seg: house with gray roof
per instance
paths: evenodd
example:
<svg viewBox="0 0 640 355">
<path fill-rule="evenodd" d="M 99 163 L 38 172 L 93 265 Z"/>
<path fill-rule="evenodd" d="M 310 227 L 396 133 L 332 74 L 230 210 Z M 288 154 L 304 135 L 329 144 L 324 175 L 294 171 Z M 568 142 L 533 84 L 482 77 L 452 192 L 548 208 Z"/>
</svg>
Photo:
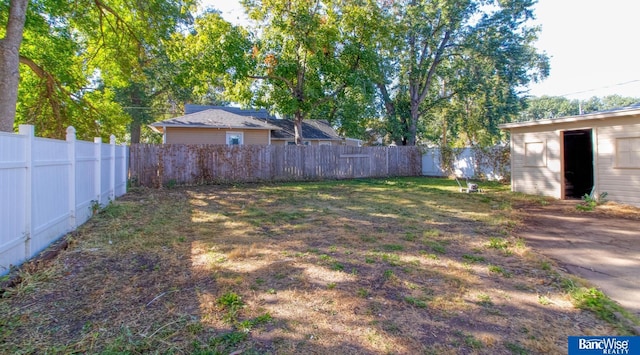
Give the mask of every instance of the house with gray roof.
<svg viewBox="0 0 640 355">
<path fill-rule="evenodd" d="M 294 137 L 294 122 L 290 120 L 277 118 L 264 109 L 256 110 L 246 110 L 234 107 L 219 106 L 185 105 L 185 115 L 154 123 L 150 125 L 153 130 L 163 134 L 163 143 L 170 144 L 207 144 L 248 145 L 295 144 Z M 361 141 L 341 137 L 326 120 L 304 120 L 302 130 L 303 141 L 308 145 L 340 145 L 344 144 L 359 145 Z"/>
</svg>

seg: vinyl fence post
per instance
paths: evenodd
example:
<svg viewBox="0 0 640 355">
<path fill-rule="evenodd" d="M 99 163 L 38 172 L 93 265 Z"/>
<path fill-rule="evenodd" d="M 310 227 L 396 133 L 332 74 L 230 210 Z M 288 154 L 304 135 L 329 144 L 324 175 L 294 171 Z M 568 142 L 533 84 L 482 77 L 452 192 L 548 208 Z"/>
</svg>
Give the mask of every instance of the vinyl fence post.
<svg viewBox="0 0 640 355">
<path fill-rule="evenodd" d="M 111 201 L 115 200 L 115 186 L 116 166 L 115 162 L 116 158 L 116 138 L 113 134 L 110 137 L 110 164 L 109 187 L 109 200 Z"/>
<path fill-rule="evenodd" d="M 68 183 L 69 193 L 69 229 L 73 230 L 77 227 L 76 206 L 76 132 L 75 127 L 69 126 L 66 131 L 66 139 L 68 146 L 68 158 L 70 163 L 69 168 L 69 179 Z"/>
<path fill-rule="evenodd" d="M 101 152 L 102 140 L 99 136 L 94 138 L 95 147 L 94 154 L 95 163 L 94 170 L 95 168 L 94 174 L 95 178 L 94 185 L 94 192 L 96 196 L 96 202 L 98 205 L 102 205 L 101 196 L 102 196 L 101 185 L 101 169 L 102 161 Z"/>
<path fill-rule="evenodd" d="M 33 155 L 34 135 L 35 131 L 33 125 L 19 125 L 19 134 L 26 136 L 25 143 L 26 175 L 25 173 L 26 181 L 25 185 L 27 190 L 25 194 L 25 221 L 24 232 L 25 254 L 28 259 L 31 255 L 33 228 L 33 162 Z"/>
</svg>

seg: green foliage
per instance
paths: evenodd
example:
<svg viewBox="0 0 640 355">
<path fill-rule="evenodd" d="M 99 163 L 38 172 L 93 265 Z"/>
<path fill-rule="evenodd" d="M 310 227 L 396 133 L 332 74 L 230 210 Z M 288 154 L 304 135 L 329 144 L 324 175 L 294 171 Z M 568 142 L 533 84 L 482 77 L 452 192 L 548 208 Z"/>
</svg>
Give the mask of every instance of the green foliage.
<svg viewBox="0 0 640 355">
<path fill-rule="evenodd" d="M 592 211 L 599 205 L 603 204 L 607 202 L 606 198 L 608 194 L 607 192 L 604 192 L 599 195 L 600 196 L 594 197 L 586 193 L 582 198 L 582 202 L 580 204 L 576 205 L 576 209 L 582 211 Z"/>
<path fill-rule="evenodd" d="M 473 335 L 469 334 L 470 335 L 465 335 L 464 340 L 466 345 L 473 349 L 481 349 L 485 346 L 484 345 L 481 340 L 475 338 Z"/>
<path fill-rule="evenodd" d="M 512 275 L 511 273 L 506 270 L 501 266 L 497 265 L 489 265 L 488 268 L 489 271 L 495 273 L 499 274 L 505 277 L 511 277 Z"/>
<path fill-rule="evenodd" d="M 409 296 L 405 296 L 404 298 L 405 302 L 406 302 L 409 304 L 419 308 L 425 308 L 427 307 L 427 303 L 423 300 L 419 299 Z"/>
<path fill-rule="evenodd" d="M 243 80 L 255 64 L 250 56 L 252 47 L 248 32 L 241 27 L 235 26 L 224 20 L 220 14 L 209 10 L 197 18 L 190 32 L 186 33 L 175 33 L 168 47 L 168 54 L 171 61 L 176 63 L 179 69 L 172 78 L 182 88 L 190 88 L 192 97 L 209 98 L 202 103 L 224 103 L 225 99 L 233 98 L 236 102 L 250 103 L 250 88 Z"/>
<path fill-rule="evenodd" d="M 127 105 L 117 99 L 116 90 L 132 83 L 146 83 L 144 70 L 149 68 L 159 55 L 162 41 L 167 40 L 172 32 L 192 18 L 189 9 L 195 5 L 194 1 L 154 0 L 132 4 L 121 0 L 62 2 L 52 0 L 36 0 L 29 3 L 23 43 L 20 49 L 21 61 L 21 78 L 15 124 L 25 123 L 34 124 L 39 135 L 56 138 L 64 138 L 66 127 L 72 125 L 76 128 L 78 138 L 87 140 L 100 135 L 105 141 L 112 133 L 121 141 L 127 140 L 127 126 L 132 118 L 123 108 Z M 146 85 L 157 96 L 161 90 L 158 86 Z"/>
<path fill-rule="evenodd" d="M 437 241 L 428 241 L 424 243 L 430 247 L 433 251 L 439 254 L 444 254 L 446 253 L 446 249 L 444 245 Z"/>
<path fill-rule="evenodd" d="M 526 348 L 521 345 L 517 343 L 507 342 L 506 344 L 505 342 L 505 346 L 512 354 L 519 355 L 526 355 L 531 353 Z"/>
<path fill-rule="evenodd" d="M 472 263 L 483 262 L 485 261 L 485 258 L 481 256 L 466 254 L 465 254 L 461 257 L 465 260 Z"/>
<path fill-rule="evenodd" d="M 579 103 L 576 99 L 572 101 L 563 97 L 559 97 L 541 96 L 543 97 L 526 98 L 526 108 L 521 115 L 521 120 L 531 120 L 555 118 L 564 116 L 579 115 Z"/>
<path fill-rule="evenodd" d="M 346 131 L 364 134 L 363 128 L 351 123 L 359 119 L 374 96 L 372 85 L 362 73 L 374 49 L 365 45 L 371 36 L 369 17 L 373 15 L 358 3 L 324 1 L 312 3 L 301 0 L 294 1 L 274 0 L 265 2 L 242 1 L 250 17 L 261 28 L 253 45 L 250 60 L 252 64 L 246 78 L 256 81 L 253 95 L 242 95 L 247 90 L 237 90 L 238 86 L 245 89 L 252 85 L 244 81 L 236 82 L 235 97 L 243 99 L 244 104 L 249 98 L 254 105 L 266 107 L 285 117 L 294 119 L 299 125 L 304 119 L 321 117 L 330 119 L 333 123 L 340 123 Z M 296 125 L 296 142 L 301 143 L 301 133 Z"/>
<path fill-rule="evenodd" d="M 404 247 L 402 245 L 396 244 L 385 244 L 381 247 L 384 249 L 388 251 L 400 251 L 404 250 Z"/>
<path fill-rule="evenodd" d="M 369 296 L 370 292 L 367 290 L 363 288 L 359 288 L 357 292 L 357 295 L 362 298 L 365 298 Z"/>
<path fill-rule="evenodd" d="M 587 309 L 592 311 L 597 314 L 600 318 L 611 322 L 615 320 L 615 316 L 614 312 L 618 311 L 619 307 L 599 290 L 594 288 L 578 288 L 573 291 L 572 294 L 577 307 L 583 309 Z"/>
<path fill-rule="evenodd" d="M 498 237 L 491 237 L 488 244 L 487 245 L 489 248 L 501 250 L 505 251 L 508 247 L 508 242 L 502 238 Z"/>
<path fill-rule="evenodd" d="M 449 0 L 435 2 L 425 1 L 385 3 L 370 11 L 380 11 L 385 15 L 377 33 L 382 44 L 379 49 L 376 83 L 385 107 L 389 135 L 398 144 L 415 144 L 420 137 L 438 143 L 442 147 L 449 146 L 462 136 L 464 144 L 489 145 L 499 139 L 497 126 L 515 116 L 522 105 L 516 89 L 548 75 L 548 57 L 536 52 L 534 45 L 538 29 L 525 25 L 532 16 L 533 3 L 524 0 L 507 2 L 460 1 Z"/>
<path fill-rule="evenodd" d="M 242 321 L 238 323 L 238 327 L 242 332 L 246 333 L 250 332 L 253 328 L 257 326 L 266 324 L 272 321 L 273 319 L 269 313 L 265 313 L 265 314 L 258 316 L 258 317 Z"/>
<path fill-rule="evenodd" d="M 209 344 L 212 347 L 223 350 L 228 350 L 236 346 L 240 343 L 247 339 L 247 333 L 239 331 L 235 331 L 223 334 L 210 339 Z"/>
<path fill-rule="evenodd" d="M 233 324 L 236 320 L 239 312 L 244 306 L 241 297 L 235 293 L 231 292 L 224 294 L 215 301 L 226 312 L 223 316 L 223 320 L 228 323 Z"/>
<path fill-rule="evenodd" d="M 560 118 L 559 117 L 579 115 L 581 113 L 585 114 L 593 112 L 623 107 L 640 102 L 640 98 L 624 97 L 617 95 L 611 95 L 602 98 L 592 97 L 587 100 L 572 100 L 562 97 L 545 96 L 526 98 L 524 110 L 520 114 L 519 121 Z"/>
<path fill-rule="evenodd" d="M 493 303 L 490 296 L 486 294 L 479 294 L 478 297 L 478 304 L 484 307 L 488 307 L 493 306 Z"/>
</svg>

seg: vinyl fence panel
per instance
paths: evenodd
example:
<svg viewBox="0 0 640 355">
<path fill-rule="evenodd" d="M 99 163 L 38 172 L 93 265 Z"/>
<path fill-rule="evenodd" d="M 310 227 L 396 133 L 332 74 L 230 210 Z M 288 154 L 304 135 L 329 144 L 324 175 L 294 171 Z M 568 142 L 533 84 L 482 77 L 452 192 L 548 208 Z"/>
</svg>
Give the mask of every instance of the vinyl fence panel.
<svg viewBox="0 0 640 355">
<path fill-rule="evenodd" d="M 16 266 L 40 252 L 50 244 L 83 223 L 91 217 L 93 206 L 98 203 L 104 205 L 115 198 L 126 193 L 127 175 L 127 146 L 115 146 L 115 137 L 112 137 L 110 144 L 102 144 L 98 139 L 95 143 L 76 141 L 74 127 L 68 127 L 66 141 L 34 137 L 33 125 L 20 125 L 20 134 L 0 133 L 0 275 L 8 272 L 11 266 Z"/>
<path fill-rule="evenodd" d="M 453 159 L 451 163 L 454 174 L 459 177 L 467 178 L 482 177 L 491 180 L 501 180 L 508 176 L 510 170 L 509 147 L 498 145 L 493 147 L 483 149 L 475 148 L 467 148 L 453 149 Z M 441 152 L 439 148 L 430 148 L 425 150 L 422 156 L 422 175 L 440 177 L 445 177 L 449 175 L 441 160 Z"/>
<path fill-rule="evenodd" d="M 25 230 L 28 225 L 25 212 L 30 206 L 30 192 L 28 188 L 30 177 L 27 173 L 29 165 L 26 146 L 27 136 L 0 132 L 0 254 L 1 265 L 5 268 L 0 268 L 0 273 L 4 273 L 4 270 L 12 260 L 23 260 L 27 258 L 25 243 L 27 237 Z"/>
</svg>

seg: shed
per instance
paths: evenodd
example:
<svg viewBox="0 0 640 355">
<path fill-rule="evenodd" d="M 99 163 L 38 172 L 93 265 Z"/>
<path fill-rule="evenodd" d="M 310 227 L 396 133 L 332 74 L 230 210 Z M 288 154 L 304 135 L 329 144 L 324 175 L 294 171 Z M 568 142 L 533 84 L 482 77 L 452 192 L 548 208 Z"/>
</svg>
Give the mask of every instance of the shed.
<svg viewBox="0 0 640 355">
<path fill-rule="evenodd" d="M 499 127 L 511 133 L 511 177 L 512 191 L 553 197 L 560 199 L 580 198 L 586 194 L 597 196 L 606 191 L 608 200 L 640 207 L 640 103 L 632 106 L 582 115 L 515 123 L 504 124 Z"/>
</svg>

